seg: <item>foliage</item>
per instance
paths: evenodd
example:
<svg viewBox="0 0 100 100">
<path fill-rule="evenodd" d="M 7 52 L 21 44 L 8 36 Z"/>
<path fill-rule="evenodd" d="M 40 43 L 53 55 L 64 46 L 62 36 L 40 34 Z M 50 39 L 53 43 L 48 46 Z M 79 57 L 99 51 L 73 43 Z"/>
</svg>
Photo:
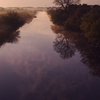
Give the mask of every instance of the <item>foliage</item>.
<svg viewBox="0 0 100 100">
<path fill-rule="evenodd" d="M 90 11 L 91 8 L 87 6 L 75 5 L 70 5 L 69 7 L 69 11 L 65 11 L 60 9 L 54 10 L 52 10 L 48 11 L 48 13 L 51 17 L 51 21 L 55 24 L 64 26 L 65 29 L 71 31 L 81 31 L 80 27 L 81 23 L 81 19 L 83 16 L 85 14 Z"/>
<path fill-rule="evenodd" d="M 12 27 L 13 30 L 19 29 L 17 28 L 21 26 L 25 23 L 23 19 L 21 19 L 17 12 L 8 12 L 7 14 L 2 16 L 0 19 L 0 24 L 3 25 L 9 26 Z"/>
<path fill-rule="evenodd" d="M 1 25 L 5 26 L 4 25 L 10 27 L 12 30 L 16 30 L 27 22 L 29 22 L 30 19 L 30 21 L 33 19 L 33 15 L 30 15 L 30 14 L 26 12 L 27 13 L 23 12 L 21 13 L 13 11 L 8 11 L 8 12 L 2 15 L 0 15 L 0 26 L 3 26 Z"/>
<path fill-rule="evenodd" d="M 56 10 L 49 10 L 48 13 L 51 17 L 51 21 L 55 24 L 62 25 L 64 25 L 64 21 L 68 18 L 67 12 L 66 14 L 64 10 L 58 10 L 60 9 Z"/>
<path fill-rule="evenodd" d="M 69 7 L 69 11 L 66 11 L 61 9 L 53 10 L 49 11 L 49 15 L 51 16 L 51 21 L 55 24 L 63 26 L 67 31 L 80 32 L 85 32 L 84 35 L 88 40 L 94 43 L 97 43 L 99 46 L 100 42 L 100 27 L 99 29 L 100 25 L 100 6 L 94 6 L 91 8 L 92 7 L 87 5 L 83 4 L 85 5 L 70 5 Z"/>
<path fill-rule="evenodd" d="M 65 22 L 64 27 L 66 30 L 75 31 L 79 31 L 77 32 L 81 31 L 80 27 L 81 23 L 81 19 L 85 13 L 86 14 L 89 10 L 90 12 L 90 7 L 85 7 L 81 6 L 77 8 L 76 7 L 76 11 L 74 6 L 73 10 L 71 6 L 71 11 L 72 11 L 69 16 L 69 17 Z"/>
<path fill-rule="evenodd" d="M 82 22 L 80 28 L 81 26 L 82 31 L 86 32 L 85 33 L 85 37 L 90 41 L 93 42 L 100 43 L 100 7 L 96 7 L 94 8 L 89 12 L 82 17 Z"/>
</svg>

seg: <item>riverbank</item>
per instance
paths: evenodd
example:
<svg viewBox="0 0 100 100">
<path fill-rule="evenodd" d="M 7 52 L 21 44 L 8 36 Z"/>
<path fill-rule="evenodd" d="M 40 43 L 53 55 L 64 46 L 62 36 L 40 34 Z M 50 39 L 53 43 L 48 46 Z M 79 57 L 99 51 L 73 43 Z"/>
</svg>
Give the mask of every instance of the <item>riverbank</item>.
<svg viewBox="0 0 100 100">
<path fill-rule="evenodd" d="M 14 11 L 16 10 L 3 10 L 5 11 L 1 11 L 0 14 L 0 46 L 1 46 L 5 43 L 9 42 L 14 43 L 12 42 L 17 42 L 17 39 L 18 41 L 20 31 L 18 29 L 24 25 L 26 23 L 30 23 L 35 16 L 36 12 L 37 11 L 32 11 L 18 10 Z"/>
<path fill-rule="evenodd" d="M 63 26 L 64 29 L 68 31 L 81 33 L 84 34 L 84 37 L 87 38 L 89 42 L 93 43 L 100 44 L 100 39 L 99 41 L 100 35 L 100 28 L 98 28 L 100 25 L 100 13 L 99 15 L 100 10 L 100 6 L 95 6 L 91 8 L 90 6 L 86 5 L 72 5 L 70 6 L 68 11 L 65 11 L 61 9 L 53 10 L 48 10 L 47 12 L 50 17 L 50 20 L 54 23 L 52 24 L 56 24 L 62 26 Z"/>
</svg>

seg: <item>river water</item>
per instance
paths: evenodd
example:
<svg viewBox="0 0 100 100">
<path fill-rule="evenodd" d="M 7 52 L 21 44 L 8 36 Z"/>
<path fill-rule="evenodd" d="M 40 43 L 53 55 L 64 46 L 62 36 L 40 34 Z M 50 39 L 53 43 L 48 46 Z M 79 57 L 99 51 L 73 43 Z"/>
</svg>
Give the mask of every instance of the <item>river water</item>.
<svg viewBox="0 0 100 100">
<path fill-rule="evenodd" d="M 30 23 L 25 25 L 19 29 L 20 31 L 20 38 L 14 43 L 7 43 L 0 47 L 0 100 L 99 100 L 100 94 L 99 96 L 100 88 L 100 80 L 98 76 L 94 76 L 90 73 L 90 69 L 85 65 L 81 62 L 81 56 L 80 52 L 76 49 L 75 50 L 74 44 L 69 43 L 69 45 L 67 41 L 67 47 L 71 49 L 71 54 L 69 54 L 70 52 L 66 50 L 67 54 L 62 50 L 60 51 L 62 52 L 56 50 L 56 45 L 58 44 L 54 42 L 57 41 L 57 34 L 54 33 L 51 28 L 51 25 L 53 25 L 50 21 L 49 17 L 47 16 L 46 12 L 38 12 L 37 14 L 37 18 L 33 19 L 34 20 Z M 60 46 L 58 46 L 59 50 Z"/>
</svg>

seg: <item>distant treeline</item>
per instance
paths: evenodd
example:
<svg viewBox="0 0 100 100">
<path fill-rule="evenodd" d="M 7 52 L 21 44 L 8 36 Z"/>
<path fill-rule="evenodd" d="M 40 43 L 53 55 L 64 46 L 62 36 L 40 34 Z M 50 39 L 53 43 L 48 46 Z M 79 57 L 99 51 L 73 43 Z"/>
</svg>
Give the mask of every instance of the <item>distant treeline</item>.
<svg viewBox="0 0 100 100">
<path fill-rule="evenodd" d="M 100 44 L 100 6 L 97 5 L 91 6 L 85 4 L 83 5 L 71 5 L 69 6 L 67 11 L 63 10 L 64 9 L 49 10 L 47 11 L 50 16 L 50 18 L 53 23 L 64 27 L 64 29 L 68 30 L 69 31 L 77 32 L 84 33 L 84 35 L 87 39 L 93 43 Z"/>
</svg>

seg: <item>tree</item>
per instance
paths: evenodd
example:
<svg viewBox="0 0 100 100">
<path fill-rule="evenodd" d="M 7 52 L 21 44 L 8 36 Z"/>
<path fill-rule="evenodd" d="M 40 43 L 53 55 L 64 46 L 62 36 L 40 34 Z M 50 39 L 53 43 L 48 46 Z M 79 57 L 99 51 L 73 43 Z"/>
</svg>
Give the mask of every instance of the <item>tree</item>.
<svg viewBox="0 0 100 100">
<path fill-rule="evenodd" d="M 89 12 L 82 17 L 82 19 L 81 26 L 80 26 L 82 31 L 86 32 L 85 33 L 85 37 L 90 41 L 95 43 L 99 43 L 100 45 L 100 7 L 96 7 L 94 8 Z"/>
<path fill-rule="evenodd" d="M 52 2 L 56 5 L 57 5 L 61 6 L 64 10 L 67 10 L 69 6 L 70 5 L 75 4 L 79 4 L 80 0 L 54 0 L 54 2 Z"/>
</svg>

